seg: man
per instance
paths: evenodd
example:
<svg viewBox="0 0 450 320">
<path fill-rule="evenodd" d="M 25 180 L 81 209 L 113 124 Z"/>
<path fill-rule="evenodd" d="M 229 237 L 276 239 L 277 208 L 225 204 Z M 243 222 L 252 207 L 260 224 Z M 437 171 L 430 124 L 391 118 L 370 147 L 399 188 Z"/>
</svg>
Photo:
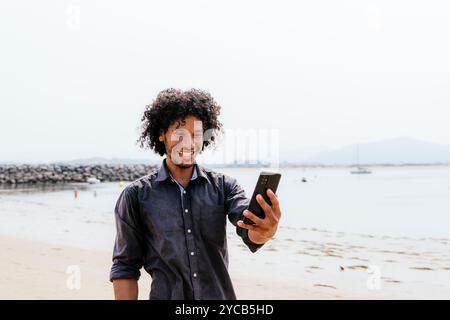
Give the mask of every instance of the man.
<svg viewBox="0 0 450 320">
<path fill-rule="evenodd" d="M 148 147 L 165 158 L 160 168 L 133 182 L 122 191 L 115 208 L 117 234 L 113 254 L 113 263 L 110 275 L 116 299 L 138 299 L 138 282 L 141 266 L 152 276 L 150 299 L 237 299 L 228 272 L 228 257 L 226 233 L 226 216 L 235 227 L 236 231 L 251 252 L 255 252 L 275 235 L 281 214 L 277 197 L 272 191 L 267 192 L 273 206 L 268 205 L 260 195 L 256 198 L 267 216 L 262 220 L 247 210 L 249 200 L 235 179 L 200 166 L 195 161 L 196 155 L 206 147 L 214 143 L 217 132 L 223 128 L 218 119 L 220 107 L 208 93 L 194 89 L 187 91 L 168 89 L 159 93 L 155 101 L 147 107 L 142 118 L 142 132 L 139 141 L 142 147 Z M 256 225 L 248 225 L 242 221 L 245 215 Z"/>
</svg>

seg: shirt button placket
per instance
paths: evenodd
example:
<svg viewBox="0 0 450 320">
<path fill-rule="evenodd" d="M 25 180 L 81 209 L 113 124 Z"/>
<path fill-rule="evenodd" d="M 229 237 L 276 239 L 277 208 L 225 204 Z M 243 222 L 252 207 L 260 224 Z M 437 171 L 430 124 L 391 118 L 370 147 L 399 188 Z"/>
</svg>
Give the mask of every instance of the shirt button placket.
<svg viewBox="0 0 450 320">
<path fill-rule="evenodd" d="M 183 189 L 182 195 L 183 193 L 183 202 L 184 206 L 183 207 L 184 217 L 186 229 L 187 247 L 189 254 L 189 264 L 190 262 L 191 275 L 193 283 L 194 295 L 194 299 L 200 299 L 199 293 L 198 272 L 198 265 L 196 257 L 196 248 L 194 236 L 192 231 L 193 221 L 194 221 L 192 211 L 190 207 L 190 203 L 187 191 Z"/>
</svg>

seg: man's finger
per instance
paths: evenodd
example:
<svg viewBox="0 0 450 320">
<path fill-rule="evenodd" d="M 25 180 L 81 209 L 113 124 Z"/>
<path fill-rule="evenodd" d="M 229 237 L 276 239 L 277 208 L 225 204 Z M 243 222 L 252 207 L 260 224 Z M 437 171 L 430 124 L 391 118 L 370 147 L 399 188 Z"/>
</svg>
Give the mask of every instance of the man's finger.
<svg viewBox="0 0 450 320">
<path fill-rule="evenodd" d="M 244 216 L 251 220 L 257 225 L 261 225 L 263 224 L 263 220 L 254 214 L 250 211 L 248 210 L 244 210 L 243 215 L 244 213 Z"/>
<path fill-rule="evenodd" d="M 250 230 L 257 230 L 257 227 L 253 225 L 247 224 L 242 220 L 239 220 L 237 223 L 239 227 L 244 228 Z"/>
<path fill-rule="evenodd" d="M 268 195 L 272 204 L 272 208 L 277 218 L 280 219 L 281 215 L 281 209 L 280 211 L 279 201 L 275 193 L 270 189 L 268 189 L 267 192 Z"/>
<path fill-rule="evenodd" d="M 270 220 L 274 221 L 278 221 L 278 219 L 276 215 L 274 213 L 271 207 L 264 199 L 259 193 L 256 198 L 258 202 L 261 206 L 265 213 L 267 218 Z"/>
</svg>

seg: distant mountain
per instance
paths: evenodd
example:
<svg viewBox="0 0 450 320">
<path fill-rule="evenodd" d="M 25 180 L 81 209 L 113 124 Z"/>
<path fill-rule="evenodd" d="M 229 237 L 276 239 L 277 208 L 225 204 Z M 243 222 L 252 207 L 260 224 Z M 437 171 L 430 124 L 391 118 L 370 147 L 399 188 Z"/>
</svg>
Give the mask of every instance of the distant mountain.
<svg viewBox="0 0 450 320">
<path fill-rule="evenodd" d="M 117 164 L 140 164 L 153 165 L 157 163 L 151 159 L 138 159 L 116 158 L 110 158 L 94 157 L 92 158 L 87 158 L 79 159 L 64 161 L 57 161 L 53 163 L 57 164 L 61 164 L 82 165 L 95 165 L 108 164 L 112 165 Z"/>
<path fill-rule="evenodd" d="M 294 164 L 305 165 L 355 165 L 357 161 L 357 146 L 359 146 L 359 165 L 375 165 L 388 164 L 392 165 L 413 164 L 450 164 L 450 145 L 437 144 L 421 140 L 406 138 L 397 138 L 366 143 L 348 145 L 341 148 L 331 148 L 322 146 L 305 148 L 297 150 L 287 150 L 281 151 L 279 160 L 281 165 L 290 165 Z M 63 161 L 54 161 L 55 164 L 90 165 L 99 164 L 137 164 L 160 165 L 161 159 L 154 157 L 150 157 L 145 159 L 115 158 L 94 157 Z M 18 161 L 1 162 L 0 164 L 18 164 L 23 163 Z M 215 167 L 231 166 L 229 164 L 214 164 Z"/>
<path fill-rule="evenodd" d="M 408 138 L 397 138 L 395 139 L 383 140 L 374 142 L 357 144 L 345 146 L 341 148 L 325 151 L 310 157 L 305 157 L 298 162 L 301 164 L 341 165 L 354 165 L 357 161 L 357 146 L 359 146 L 359 162 L 361 165 L 368 164 L 392 164 L 396 165 L 407 164 L 450 164 L 450 145 L 437 144 L 425 141 Z"/>
</svg>

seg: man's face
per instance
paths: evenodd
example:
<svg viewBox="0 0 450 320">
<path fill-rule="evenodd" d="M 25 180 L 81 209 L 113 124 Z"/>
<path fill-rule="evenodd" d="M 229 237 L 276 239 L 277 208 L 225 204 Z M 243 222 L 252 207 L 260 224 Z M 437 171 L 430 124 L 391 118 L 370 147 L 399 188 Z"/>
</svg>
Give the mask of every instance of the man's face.
<svg viewBox="0 0 450 320">
<path fill-rule="evenodd" d="M 203 128 L 202 121 L 193 116 L 189 116 L 184 119 L 177 120 L 169 127 L 166 133 L 161 133 L 159 140 L 165 144 L 167 157 L 177 166 L 183 168 L 188 168 L 194 165 L 196 156 L 202 149 L 203 143 Z"/>
</svg>

